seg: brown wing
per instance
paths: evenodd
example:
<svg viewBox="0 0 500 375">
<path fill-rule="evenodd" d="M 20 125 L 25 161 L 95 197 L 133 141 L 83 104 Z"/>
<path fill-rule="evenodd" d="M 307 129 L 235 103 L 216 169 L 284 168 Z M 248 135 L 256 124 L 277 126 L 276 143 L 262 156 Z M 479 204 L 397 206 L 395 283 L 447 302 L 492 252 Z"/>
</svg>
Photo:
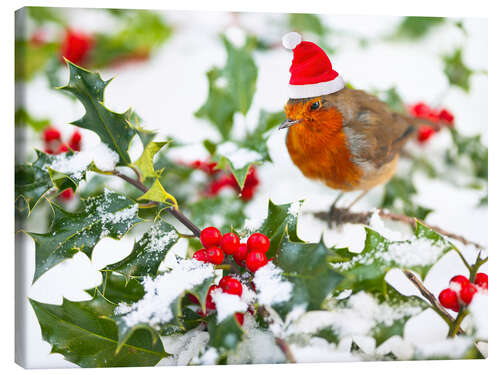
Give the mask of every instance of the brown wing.
<svg viewBox="0 0 500 375">
<path fill-rule="evenodd" d="M 359 163 L 369 163 L 378 167 L 392 160 L 400 151 L 415 130 L 409 119 L 392 111 L 388 105 L 372 95 L 360 90 L 344 89 L 339 92 L 326 96 L 327 104 L 334 106 L 343 114 L 343 130 L 347 137 L 354 160 Z"/>
</svg>

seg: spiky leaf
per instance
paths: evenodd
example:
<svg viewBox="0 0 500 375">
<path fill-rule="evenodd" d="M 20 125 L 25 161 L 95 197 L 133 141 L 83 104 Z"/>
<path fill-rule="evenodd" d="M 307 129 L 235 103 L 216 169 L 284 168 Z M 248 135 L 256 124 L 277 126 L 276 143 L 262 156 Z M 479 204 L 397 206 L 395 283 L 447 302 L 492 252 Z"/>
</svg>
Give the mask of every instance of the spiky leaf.
<svg viewBox="0 0 500 375">
<path fill-rule="evenodd" d="M 146 231 L 140 240 L 135 243 L 132 252 L 124 259 L 116 263 L 107 266 L 103 269 L 120 273 L 128 279 L 132 277 L 149 276 L 155 276 L 161 263 L 164 259 L 168 252 L 175 244 L 178 241 L 179 237 L 174 227 L 163 220 L 159 219 Z"/>
<path fill-rule="evenodd" d="M 129 118 L 132 112 L 130 111 L 120 114 L 112 111 L 104 106 L 104 90 L 111 80 L 103 81 L 98 73 L 91 72 L 72 63 L 67 61 L 70 75 L 68 84 L 60 89 L 72 93 L 82 103 L 86 111 L 84 117 L 71 123 L 75 125 L 95 132 L 100 138 L 102 142 L 119 155 L 119 165 L 126 165 L 131 162 L 128 150 L 131 141 L 136 132 L 129 122 Z"/>
<path fill-rule="evenodd" d="M 100 295 L 104 297 L 107 300 L 115 304 L 118 304 L 122 302 L 127 303 L 134 303 L 141 299 L 144 295 L 144 288 L 138 280 L 126 278 L 124 275 L 118 273 L 114 273 L 110 271 L 102 271 L 102 283 L 93 289 L 86 290 L 87 293 L 93 297 Z"/>
<path fill-rule="evenodd" d="M 469 92 L 470 88 L 470 78 L 474 72 L 469 67 L 464 64 L 462 53 L 462 49 L 458 48 L 452 53 L 448 55 L 443 56 L 444 72 L 450 84 L 458 87 L 464 90 L 464 91 Z"/>
<path fill-rule="evenodd" d="M 143 152 L 140 158 L 134 163 L 140 171 L 143 178 L 153 178 L 158 177 L 162 173 L 155 171 L 153 163 L 154 156 L 167 144 L 170 142 L 165 141 L 163 142 L 151 142 L 145 147 Z"/>
<path fill-rule="evenodd" d="M 284 317 L 296 307 L 302 307 L 307 311 L 320 309 L 322 304 L 325 299 L 336 287 L 342 280 L 344 276 L 333 270 L 327 259 L 328 250 L 323 241 L 316 243 L 311 243 L 291 242 L 287 237 L 281 245 L 275 260 L 276 265 L 283 270 L 283 277 L 293 284 L 293 291 L 289 300 L 284 302 L 281 302 L 273 306 L 283 319 Z"/>
<path fill-rule="evenodd" d="M 207 319 L 208 330 L 210 337 L 208 345 L 217 349 L 222 352 L 235 350 L 238 344 L 243 339 L 244 332 L 234 316 L 229 316 L 219 323 L 217 323 L 216 314 L 212 314 Z"/>
<path fill-rule="evenodd" d="M 68 212 L 56 204 L 52 204 L 54 217 L 48 232 L 43 234 L 35 233 L 28 233 L 35 241 L 36 257 L 34 281 L 51 268 L 64 260 L 72 257 L 76 252 L 80 251 L 90 257 L 95 246 L 100 239 L 107 236 L 117 239 L 127 232 L 132 226 L 141 221 L 137 216 L 137 204 L 131 200 L 117 193 L 106 191 L 104 193 L 83 201 L 83 209 L 77 212 Z"/>
<path fill-rule="evenodd" d="M 52 345 L 52 352 L 61 354 L 69 361 L 83 367 L 102 367 L 153 366 L 169 354 L 164 351 L 161 340 L 157 340 L 153 343 L 150 333 L 145 330 L 137 330 L 129 338 L 120 351 L 116 352 L 118 341 L 117 327 L 114 321 L 108 318 L 113 312 L 115 306 L 101 297 L 97 297 L 89 301 L 74 302 L 64 299 L 62 305 L 52 305 L 30 300 L 32 306 L 37 316 L 42 332 L 43 339 Z"/>
</svg>

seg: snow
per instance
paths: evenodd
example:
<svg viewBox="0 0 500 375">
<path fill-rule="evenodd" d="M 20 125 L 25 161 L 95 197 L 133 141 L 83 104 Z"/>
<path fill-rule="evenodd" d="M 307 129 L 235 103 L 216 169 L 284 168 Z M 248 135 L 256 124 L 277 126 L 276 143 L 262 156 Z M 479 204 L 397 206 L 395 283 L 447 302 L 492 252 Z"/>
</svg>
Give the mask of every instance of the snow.
<svg viewBox="0 0 500 375">
<path fill-rule="evenodd" d="M 268 263 L 268 264 L 262 267 L 255 272 L 254 282 L 257 292 L 257 299 L 260 304 L 267 305 L 271 305 L 287 301 L 291 298 L 291 294 L 294 286 L 288 281 L 284 280 L 281 275 L 283 271 L 271 262 Z"/>
<path fill-rule="evenodd" d="M 416 350 L 415 357 L 425 359 L 434 358 L 460 358 L 471 348 L 473 344 L 473 340 L 469 337 L 460 336 L 456 336 L 456 337 L 422 345 L 417 345 L 415 349 Z"/>
<path fill-rule="evenodd" d="M 475 329 L 475 337 L 481 339 L 488 340 L 488 295 L 481 292 L 479 292 L 474 295 L 474 297 L 469 307 L 471 320 L 473 325 Z"/>
<path fill-rule="evenodd" d="M 110 171 L 114 169 L 119 160 L 119 155 L 108 147 L 104 143 L 100 142 L 93 147 L 80 152 L 76 152 L 72 155 L 62 154 L 57 155 L 52 163 L 47 166 L 58 172 L 66 174 L 75 179 L 81 179 L 91 162 L 93 161 L 97 168 L 104 171 Z"/>
<path fill-rule="evenodd" d="M 247 304 L 244 303 L 240 296 L 231 294 L 225 293 L 219 288 L 212 291 L 211 295 L 216 306 L 217 316 L 217 323 L 221 323 L 225 319 L 233 315 L 237 312 L 245 312 L 247 308 Z"/>
<path fill-rule="evenodd" d="M 302 202 L 300 201 L 296 201 L 291 204 L 288 210 L 288 214 L 292 216 L 297 217 L 299 214 L 302 204 Z"/>
<path fill-rule="evenodd" d="M 158 365 L 188 365 L 204 350 L 209 340 L 209 333 L 201 330 L 201 326 L 183 334 L 178 334 L 161 338 L 165 351 L 173 355 L 172 357 L 168 357 L 162 360 Z"/>
<path fill-rule="evenodd" d="M 156 278 L 146 277 L 142 283 L 145 290 L 145 295 L 141 300 L 130 305 L 122 303 L 117 307 L 115 313 L 122 316 L 120 318 L 129 328 L 140 323 L 146 323 L 154 327 L 162 323 L 166 323 L 174 318 L 170 304 L 185 291 L 190 289 L 207 279 L 214 276 L 214 272 L 213 265 L 201 262 L 191 259 L 181 259 L 170 272 L 157 276 Z"/>
<path fill-rule="evenodd" d="M 145 250 L 147 252 L 157 252 L 162 250 L 170 244 L 178 239 L 179 237 L 176 231 L 172 230 L 166 233 L 160 230 L 161 226 L 161 221 L 157 221 L 152 225 L 148 231 L 149 236 L 142 238 L 138 243 L 139 246 L 143 246 L 146 245 Z"/>
<path fill-rule="evenodd" d="M 241 147 L 232 142 L 225 142 L 217 147 L 217 152 L 218 154 L 227 158 L 235 169 L 241 169 L 249 164 L 257 162 L 262 159 L 261 155 L 257 152 L 253 150 L 247 148 Z"/>
</svg>

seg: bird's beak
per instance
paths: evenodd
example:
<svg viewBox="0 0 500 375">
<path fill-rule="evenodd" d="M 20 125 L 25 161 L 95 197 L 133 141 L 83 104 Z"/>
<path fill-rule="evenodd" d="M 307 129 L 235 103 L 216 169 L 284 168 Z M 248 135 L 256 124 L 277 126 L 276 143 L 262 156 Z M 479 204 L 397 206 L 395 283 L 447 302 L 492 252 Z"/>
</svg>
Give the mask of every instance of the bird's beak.
<svg viewBox="0 0 500 375">
<path fill-rule="evenodd" d="M 288 128 L 301 122 L 302 122 L 302 119 L 298 120 L 293 120 L 287 119 L 279 126 L 279 130 Z"/>
</svg>

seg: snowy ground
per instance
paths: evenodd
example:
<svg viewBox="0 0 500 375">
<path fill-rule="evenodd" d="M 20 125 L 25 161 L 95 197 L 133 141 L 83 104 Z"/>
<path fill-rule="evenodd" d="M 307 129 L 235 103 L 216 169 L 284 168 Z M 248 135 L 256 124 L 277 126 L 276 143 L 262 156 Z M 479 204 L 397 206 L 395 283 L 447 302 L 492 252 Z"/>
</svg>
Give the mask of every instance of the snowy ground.
<svg viewBox="0 0 500 375">
<path fill-rule="evenodd" d="M 142 117 L 146 128 L 157 129 L 166 134 L 172 134 L 184 141 L 196 143 L 208 137 L 217 138 L 216 132 L 203 121 L 195 118 L 193 114 L 205 100 L 207 91 L 205 73 L 213 64 L 222 65 L 225 58 L 224 49 L 216 36 L 231 24 L 231 15 L 223 13 L 176 13 L 165 14 L 176 26 L 175 34 L 148 63 L 123 67 L 118 70 L 102 72 L 104 78 L 116 77 L 106 92 L 106 105 L 114 110 L 123 111 L 132 106 Z M 469 35 L 466 39 L 457 28 L 447 28 L 417 44 L 393 43 L 377 43 L 366 49 L 359 49 L 354 42 L 345 41 L 342 48 L 333 58 L 334 68 L 356 87 L 363 89 L 397 87 L 407 103 L 422 100 L 447 107 L 455 114 L 458 129 L 467 134 L 481 133 L 487 143 L 487 78 L 483 75 L 473 76 L 470 95 L 454 88 L 443 96 L 447 83 L 440 65 L 440 55 L 465 42 L 465 60 L 474 69 L 487 69 L 487 25 L 485 20 L 471 19 L 464 22 Z M 34 246 L 29 238 L 23 237 L 22 256 L 26 269 L 21 275 L 20 292 L 41 302 L 61 303 L 63 296 L 73 300 L 89 298 L 83 291 L 100 283 L 99 269 L 105 265 L 123 258 L 132 247 L 132 239 L 117 241 L 105 238 L 96 246 L 92 261 L 80 254 L 56 267 L 31 285 L 34 268 Z M 291 162 L 284 144 L 285 133 L 276 130 L 268 143 L 274 163 L 259 168 L 262 184 L 256 197 L 247 208 L 247 214 L 253 220 L 265 216 L 268 198 L 279 204 L 305 198 L 304 211 L 323 210 L 334 200 L 335 192 L 304 178 Z M 434 208 L 427 221 L 487 246 L 487 207 L 476 208 L 481 193 L 457 188 L 446 182 L 429 179 L 422 175 L 417 177 L 418 203 Z M 259 109 L 277 110 L 286 102 L 286 87 L 291 56 L 287 51 L 279 49 L 257 54 L 259 74 L 253 106 L 246 119 L 237 117 L 236 128 L 243 133 L 245 127 L 255 124 Z M 36 116 L 49 116 L 68 135 L 72 130 L 70 126 L 62 126 L 82 115 L 81 105 L 47 88 L 45 79 L 41 76 L 26 87 L 27 108 Z M 75 367 L 58 354 L 50 354 L 50 345 L 42 340 L 37 320 L 28 303 L 23 299 L 24 317 L 26 322 L 24 334 L 25 364 L 29 367 Z M 317 241 L 324 232 L 327 245 L 347 245 L 354 251 L 361 249 L 364 239 L 363 227 L 356 225 L 346 225 L 341 231 L 331 230 L 310 215 L 304 215 L 299 219 L 298 235 L 305 240 Z M 386 34 L 399 22 L 397 17 L 348 17 L 324 16 L 324 20 L 333 27 L 369 37 Z M 420 344 L 442 340 L 446 334 L 446 326 L 425 313 L 409 321 L 405 333 L 405 339 Z M 451 276 L 465 271 L 457 256 L 450 253 L 429 273 L 425 281 L 432 292 L 437 293 L 444 288 Z M 279 40 L 281 31 L 276 24 L 284 16 L 265 14 L 242 15 L 242 23 L 251 30 L 269 30 L 267 37 Z M 107 17 L 82 10 L 72 13 L 75 27 L 90 30 L 110 28 L 113 24 Z M 356 206 L 358 210 L 372 209 L 380 203 L 383 188 L 376 188 Z M 414 289 L 399 271 L 391 271 L 388 278 L 404 292 L 415 293 Z M 429 154 L 450 144 L 447 134 L 439 134 L 426 147 Z M 181 151 L 185 160 L 204 156 L 202 148 L 192 147 Z M 299 358 L 321 361 L 321 348 L 309 353 L 297 354 Z M 96 136 L 85 131 L 84 138 L 88 143 L 97 142 Z M 186 249 L 182 243 L 174 248 L 181 255 Z M 350 359 L 339 356 L 338 360 Z"/>
</svg>

